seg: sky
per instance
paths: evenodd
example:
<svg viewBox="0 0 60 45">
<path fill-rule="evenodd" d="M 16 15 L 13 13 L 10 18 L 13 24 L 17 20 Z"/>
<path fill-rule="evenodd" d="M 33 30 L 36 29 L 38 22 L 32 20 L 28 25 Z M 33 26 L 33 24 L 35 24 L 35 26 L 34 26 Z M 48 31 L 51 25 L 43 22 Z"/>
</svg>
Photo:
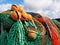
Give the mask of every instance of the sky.
<svg viewBox="0 0 60 45">
<path fill-rule="evenodd" d="M 0 0 L 0 4 L 8 4 L 6 3 L 15 4 L 23 4 L 23 0 Z"/>
<path fill-rule="evenodd" d="M 48 17 L 52 19 L 53 17 L 53 19 L 56 18 L 60 18 L 60 0 L 0 0 L 0 12 L 5 11 L 5 10 L 10 9 L 12 4 L 16 4 L 23 7 L 25 11 L 32 12 L 34 12 L 39 13 Z"/>
</svg>

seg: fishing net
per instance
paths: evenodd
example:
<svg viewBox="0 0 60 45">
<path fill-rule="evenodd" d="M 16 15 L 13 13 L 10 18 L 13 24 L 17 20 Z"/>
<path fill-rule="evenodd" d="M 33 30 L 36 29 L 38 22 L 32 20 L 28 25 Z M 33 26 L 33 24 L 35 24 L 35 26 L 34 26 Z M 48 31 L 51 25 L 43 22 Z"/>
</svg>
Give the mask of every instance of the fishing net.
<svg viewBox="0 0 60 45">
<path fill-rule="evenodd" d="M 60 31 L 60 22 L 59 22 L 56 20 L 51 20 L 59 29 Z"/>
<path fill-rule="evenodd" d="M 15 9 L 15 7 L 16 5 L 13 5 L 14 8 L 14 10 L 12 9 L 12 10 L 10 10 L 0 13 L 0 26 L 1 28 L 0 28 L 0 43 L 1 45 L 60 45 L 58 43 L 60 43 L 60 34 L 58 33 L 60 31 L 60 22 L 57 21 L 57 20 L 53 20 L 52 19 L 51 20 L 48 18 L 47 17 L 44 17 L 38 14 L 37 13 L 35 14 L 35 13 L 30 13 L 28 14 L 22 10 L 22 12 L 20 12 L 21 10 L 19 11 L 19 10 Z M 53 37 L 57 35 L 58 37 L 57 38 Z M 33 14 L 33 17 L 31 16 Z M 13 13 L 13 15 L 11 13 Z M 21 16 L 20 18 L 19 16 Z M 15 13 L 14 13 L 15 10 Z M 54 33 L 51 33 L 54 32 Z M 20 8 L 20 7 L 18 9 Z M 13 19 L 13 18 L 15 18 Z M 37 18 L 35 19 L 35 18 Z M 16 19 L 14 20 L 14 19 Z M 2 29 L 2 28 L 4 28 Z M 22 13 L 23 13 L 23 14 Z M 31 15 L 30 14 L 31 14 Z M 37 15 L 37 16 L 36 16 Z M 11 17 L 12 16 L 12 17 Z M 16 18 L 17 18 L 17 19 Z M 52 37 L 51 36 L 52 36 Z M 58 39 L 58 40 L 57 40 Z"/>
<path fill-rule="evenodd" d="M 0 13 L 0 27 L 2 22 L 3 24 L 3 28 L 6 29 L 10 28 L 12 25 L 12 23 L 13 25 L 15 21 L 12 20 L 10 16 L 11 14 L 8 12 L 4 13 Z"/>
<path fill-rule="evenodd" d="M 30 28 L 28 27 L 33 28 L 39 29 L 38 30 L 38 32 L 37 32 L 35 37 L 32 38 L 27 35 L 30 31 L 27 29 L 25 29 L 25 33 L 26 37 L 25 36 L 26 40 L 26 45 L 41 45 L 41 41 L 40 34 L 41 31 L 35 23 L 34 24 L 36 25 L 32 25 L 32 23 L 28 21 L 24 21 L 25 25 L 24 23 L 25 28 Z M 33 31 L 33 33 L 34 33 L 34 32 Z"/>
<path fill-rule="evenodd" d="M 14 24 L 12 26 L 8 34 L 7 41 L 8 39 L 7 45 L 24 45 L 25 38 L 23 25 L 21 21 L 20 20 L 18 21 Z"/>
<path fill-rule="evenodd" d="M 7 45 L 7 35 L 6 31 L 2 31 L 0 37 L 0 45 Z"/>
</svg>

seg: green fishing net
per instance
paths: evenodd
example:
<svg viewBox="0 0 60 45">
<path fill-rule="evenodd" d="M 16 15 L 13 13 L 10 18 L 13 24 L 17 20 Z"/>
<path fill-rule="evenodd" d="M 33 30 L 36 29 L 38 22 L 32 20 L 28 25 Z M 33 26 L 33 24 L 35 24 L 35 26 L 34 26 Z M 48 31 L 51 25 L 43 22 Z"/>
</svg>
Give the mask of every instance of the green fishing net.
<svg viewBox="0 0 60 45">
<path fill-rule="evenodd" d="M 37 29 L 38 33 L 37 31 L 36 36 L 34 39 L 39 39 L 40 38 L 40 34 L 41 32 L 40 28 L 36 23 L 35 21 L 34 24 L 33 24 L 29 22 L 27 23 L 30 23 L 29 26 L 26 26 L 27 27 L 31 26 L 30 27 Z"/>
<path fill-rule="evenodd" d="M 40 36 L 41 31 L 42 32 L 40 28 L 37 24 L 35 20 L 34 19 L 34 24 L 33 24 L 28 20 L 23 21 L 19 20 L 15 21 L 10 18 L 10 15 L 12 14 L 8 13 L 2 13 L 4 14 L 0 13 L 0 26 L 2 22 L 4 30 L 2 31 L 0 35 L 0 41 L 1 39 L 0 44 L 3 45 L 42 45 L 42 40 Z M 27 34 L 30 32 L 25 28 L 29 28 L 28 27 L 34 28 L 38 30 L 38 32 L 37 32 L 35 37 L 33 38 L 28 37 Z M 48 38 L 46 38 L 46 45 L 52 45 L 51 40 Z M 7 33 L 5 30 L 6 29 L 9 28 L 8 30 L 10 31 Z"/>
<path fill-rule="evenodd" d="M 2 31 L 0 37 L 0 45 L 7 45 L 7 35 L 6 31 Z"/>
<path fill-rule="evenodd" d="M 2 22 L 3 24 L 3 28 L 6 29 L 11 27 L 12 25 L 12 23 L 13 25 L 15 21 L 12 20 L 10 16 L 11 14 L 7 12 L 5 13 L 0 13 L 0 26 Z"/>
<path fill-rule="evenodd" d="M 60 33 L 60 22 L 59 22 L 56 20 L 51 20 L 51 22 L 55 24 L 58 28 L 58 32 Z"/>
<path fill-rule="evenodd" d="M 27 29 L 29 27 L 36 28 L 38 30 L 38 34 L 37 32 L 36 37 L 32 38 L 31 38 L 26 35 L 25 38 L 26 40 L 25 45 L 41 45 L 41 41 L 40 34 L 41 31 L 38 27 L 36 23 L 37 22 L 34 22 L 34 26 L 30 21 L 23 21 L 24 25 Z M 27 30 L 25 30 L 25 34 L 28 34 L 30 32 Z"/>
<path fill-rule="evenodd" d="M 7 39 L 8 40 L 7 45 L 24 45 L 24 39 L 25 39 L 24 35 L 25 37 L 24 32 L 23 25 L 21 21 L 20 20 L 18 21 L 14 24 L 12 26 L 9 32 Z"/>
<path fill-rule="evenodd" d="M 51 20 L 59 29 L 60 31 L 60 22 L 59 22 L 56 20 Z"/>
</svg>

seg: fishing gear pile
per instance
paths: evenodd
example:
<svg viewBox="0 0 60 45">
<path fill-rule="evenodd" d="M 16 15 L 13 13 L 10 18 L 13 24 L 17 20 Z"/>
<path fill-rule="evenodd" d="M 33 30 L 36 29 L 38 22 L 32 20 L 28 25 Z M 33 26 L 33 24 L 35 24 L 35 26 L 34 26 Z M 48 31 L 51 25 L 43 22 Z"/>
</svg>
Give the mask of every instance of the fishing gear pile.
<svg viewBox="0 0 60 45">
<path fill-rule="evenodd" d="M 60 45 L 60 22 L 54 19 L 51 19 L 47 17 L 41 15 L 37 13 L 29 12 L 25 12 L 23 8 L 22 7 L 15 4 L 10 7 L 12 8 L 0 13 L 0 28 L 1 26 L 0 31 L 0 44 L 3 45 Z"/>
</svg>

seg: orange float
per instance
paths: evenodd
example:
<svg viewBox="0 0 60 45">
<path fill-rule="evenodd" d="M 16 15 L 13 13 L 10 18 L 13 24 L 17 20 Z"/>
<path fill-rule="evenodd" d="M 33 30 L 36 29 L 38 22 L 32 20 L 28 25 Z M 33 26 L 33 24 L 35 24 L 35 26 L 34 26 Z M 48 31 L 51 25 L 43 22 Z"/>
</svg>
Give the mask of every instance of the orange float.
<svg viewBox="0 0 60 45">
<path fill-rule="evenodd" d="M 19 9 L 19 7 L 18 6 L 14 4 L 14 5 L 11 6 L 11 10 L 15 10 L 18 11 Z"/>
<path fill-rule="evenodd" d="M 36 37 L 36 33 L 39 31 L 34 28 L 28 28 L 26 29 L 30 32 L 28 32 L 28 36 L 31 38 L 35 38 Z"/>
<path fill-rule="evenodd" d="M 28 16 L 26 12 L 22 12 L 21 15 L 21 16 L 23 19 L 22 20 L 26 19 L 27 21 Z"/>
<path fill-rule="evenodd" d="M 36 36 L 36 34 L 32 32 L 29 32 L 28 35 L 30 38 L 35 38 Z"/>
<path fill-rule="evenodd" d="M 21 13 L 18 12 L 18 11 L 14 11 L 11 13 L 11 17 L 13 20 L 17 20 L 21 18 Z"/>
<path fill-rule="evenodd" d="M 29 14 L 28 13 L 27 19 L 31 21 L 32 23 L 33 25 L 34 23 L 34 22 L 31 15 Z"/>
<path fill-rule="evenodd" d="M 23 12 L 23 8 L 20 6 L 18 11 L 21 13 Z"/>
</svg>

